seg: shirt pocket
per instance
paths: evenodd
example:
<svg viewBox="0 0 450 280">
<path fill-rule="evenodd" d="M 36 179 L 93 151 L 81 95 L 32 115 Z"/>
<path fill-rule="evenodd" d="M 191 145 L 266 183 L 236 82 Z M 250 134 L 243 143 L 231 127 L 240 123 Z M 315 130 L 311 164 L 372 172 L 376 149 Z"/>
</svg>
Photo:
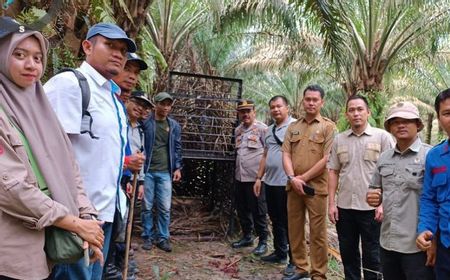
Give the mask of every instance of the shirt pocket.
<svg viewBox="0 0 450 280">
<path fill-rule="evenodd" d="M 379 173 L 381 177 L 382 183 L 383 186 L 392 185 L 396 185 L 396 178 L 393 166 L 385 165 L 381 165 L 379 168 Z"/>
<path fill-rule="evenodd" d="M 377 143 L 367 143 L 365 148 L 364 155 L 364 160 L 376 162 L 378 160 L 380 153 L 381 149 L 381 145 Z"/>
<path fill-rule="evenodd" d="M 301 136 L 300 134 L 294 134 L 290 137 L 289 142 L 294 143 L 296 143 L 300 141 L 302 137 Z"/>
<path fill-rule="evenodd" d="M 24 164 L 29 164 L 29 160 L 27 152 L 24 145 L 17 134 L 13 133 L 9 135 L 9 141 L 11 145 L 17 156 L 21 159 Z M 37 180 L 34 174 L 29 172 L 25 178 L 25 182 L 29 183 L 30 184 L 37 185 Z M 28 171 L 32 171 L 30 166 L 26 167 Z M 13 176 L 12 177 L 9 173 L 9 178 L 14 177 L 14 174 L 12 174 Z"/>
<path fill-rule="evenodd" d="M 431 187 L 436 190 L 437 201 L 439 202 L 443 202 L 447 199 L 448 195 L 448 191 L 449 187 L 447 185 L 447 181 L 448 181 L 447 177 L 447 173 L 443 172 L 445 173 L 439 173 L 435 174 L 432 180 Z"/>
<path fill-rule="evenodd" d="M 318 133 L 313 133 L 309 138 L 309 144 L 308 142 L 310 152 L 314 154 L 318 154 L 322 152 L 323 144 L 325 140 L 323 136 L 324 135 L 322 135 Z"/>
<path fill-rule="evenodd" d="M 405 176 L 406 184 L 406 188 L 417 190 L 421 190 L 422 188 L 424 172 L 424 167 L 421 165 L 410 165 L 405 168 L 406 172 Z"/>
<path fill-rule="evenodd" d="M 349 162 L 349 155 L 348 146 L 346 145 L 339 145 L 337 148 L 337 153 L 338 159 L 340 163 L 341 164 L 345 164 Z"/>
<path fill-rule="evenodd" d="M 249 135 L 247 141 L 247 147 L 251 149 L 255 149 L 262 148 L 263 146 L 261 142 L 257 136 L 255 135 Z"/>
<path fill-rule="evenodd" d="M 394 173 L 394 168 L 389 166 L 380 166 L 380 171 L 379 171 L 381 176 L 384 178 L 386 178 L 393 177 Z"/>
</svg>

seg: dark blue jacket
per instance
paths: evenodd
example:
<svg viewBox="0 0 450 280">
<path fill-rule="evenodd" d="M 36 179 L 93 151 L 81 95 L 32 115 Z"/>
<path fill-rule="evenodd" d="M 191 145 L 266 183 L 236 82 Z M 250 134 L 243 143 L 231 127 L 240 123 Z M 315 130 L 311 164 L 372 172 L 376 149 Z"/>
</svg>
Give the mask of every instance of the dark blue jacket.
<svg viewBox="0 0 450 280">
<path fill-rule="evenodd" d="M 182 159 L 181 136 L 181 128 L 178 122 L 171 118 L 168 118 L 169 130 L 169 158 L 170 174 L 173 174 L 174 171 L 182 168 Z M 144 144 L 146 156 L 144 168 L 145 172 L 149 172 L 149 167 L 151 162 L 152 154 L 152 150 L 154 145 L 155 137 L 155 121 L 154 114 L 153 114 L 143 122 L 144 138 Z"/>
</svg>

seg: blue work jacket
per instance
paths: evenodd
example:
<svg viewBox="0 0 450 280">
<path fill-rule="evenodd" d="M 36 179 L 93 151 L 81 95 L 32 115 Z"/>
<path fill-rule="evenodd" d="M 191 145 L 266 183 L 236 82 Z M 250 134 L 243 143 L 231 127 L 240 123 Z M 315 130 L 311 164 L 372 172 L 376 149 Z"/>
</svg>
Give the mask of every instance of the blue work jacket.
<svg viewBox="0 0 450 280">
<path fill-rule="evenodd" d="M 432 232 L 434 236 L 439 228 L 440 234 L 440 239 L 442 243 L 446 248 L 450 248 L 450 169 L 450 161 L 449 140 L 446 140 L 430 150 L 426 158 L 424 181 L 422 194 L 420 200 L 419 222 L 418 227 L 418 233 L 428 230 Z"/>
</svg>

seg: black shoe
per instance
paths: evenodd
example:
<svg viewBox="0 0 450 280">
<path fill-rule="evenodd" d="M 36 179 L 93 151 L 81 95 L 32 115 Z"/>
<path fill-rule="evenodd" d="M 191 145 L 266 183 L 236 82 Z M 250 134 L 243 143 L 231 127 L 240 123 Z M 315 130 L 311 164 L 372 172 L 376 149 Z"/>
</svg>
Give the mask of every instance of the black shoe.
<svg viewBox="0 0 450 280">
<path fill-rule="evenodd" d="M 237 241 L 232 243 L 232 248 L 237 248 L 248 247 L 253 246 L 253 240 L 251 236 L 246 236 L 241 239 Z"/>
<path fill-rule="evenodd" d="M 261 257 L 261 260 L 265 262 L 272 263 L 286 263 L 287 261 L 287 257 L 282 257 L 278 255 L 274 252 L 272 254 L 265 256 Z"/>
<path fill-rule="evenodd" d="M 152 240 L 148 239 L 145 239 L 144 242 L 143 246 L 142 244 L 142 249 L 147 250 L 151 250 L 153 246 Z"/>
<path fill-rule="evenodd" d="M 284 280 L 311 280 L 309 273 L 306 272 L 300 273 L 295 272 L 293 275 L 287 276 L 285 276 L 281 279 Z"/>
<path fill-rule="evenodd" d="M 166 252 L 171 252 L 172 250 L 172 248 L 168 240 L 164 239 L 162 239 L 161 241 L 160 239 L 160 243 L 159 241 L 156 246 L 162 250 Z"/>
<path fill-rule="evenodd" d="M 295 274 L 296 268 L 297 267 L 293 264 L 289 262 L 283 272 L 283 275 L 286 276 L 290 276 L 294 274 Z"/>
<path fill-rule="evenodd" d="M 108 280 L 122 280 L 122 272 L 118 267 L 113 264 L 108 264 L 104 273 L 103 278 L 103 279 Z"/>
<path fill-rule="evenodd" d="M 267 244 L 264 242 L 259 242 L 257 247 L 252 251 L 253 254 L 258 256 L 263 255 L 267 252 L 268 248 L 267 249 Z"/>
</svg>

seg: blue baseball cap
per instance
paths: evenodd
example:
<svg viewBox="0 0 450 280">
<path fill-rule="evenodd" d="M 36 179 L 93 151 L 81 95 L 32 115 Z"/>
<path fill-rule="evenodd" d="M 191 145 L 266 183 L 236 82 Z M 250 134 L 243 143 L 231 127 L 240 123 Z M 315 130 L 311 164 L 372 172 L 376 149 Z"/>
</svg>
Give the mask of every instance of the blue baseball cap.
<svg viewBox="0 0 450 280">
<path fill-rule="evenodd" d="M 146 70 L 148 67 L 147 63 L 143 60 L 135 53 L 129 53 L 131 52 L 127 53 L 127 62 L 134 62 L 138 63 L 140 70 Z"/>
<path fill-rule="evenodd" d="M 121 28 L 114 24 L 108 23 L 99 23 L 94 25 L 89 29 L 87 34 L 86 39 L 90 39 L 92 37 L 96 35 L 101 35 L 109 39 L 120 40 L 124 40 L 127 44 L 128 52 L 134 52 L 138 49 L 134 41 L 127 36 L 127 35 Z"/>
</svg>

